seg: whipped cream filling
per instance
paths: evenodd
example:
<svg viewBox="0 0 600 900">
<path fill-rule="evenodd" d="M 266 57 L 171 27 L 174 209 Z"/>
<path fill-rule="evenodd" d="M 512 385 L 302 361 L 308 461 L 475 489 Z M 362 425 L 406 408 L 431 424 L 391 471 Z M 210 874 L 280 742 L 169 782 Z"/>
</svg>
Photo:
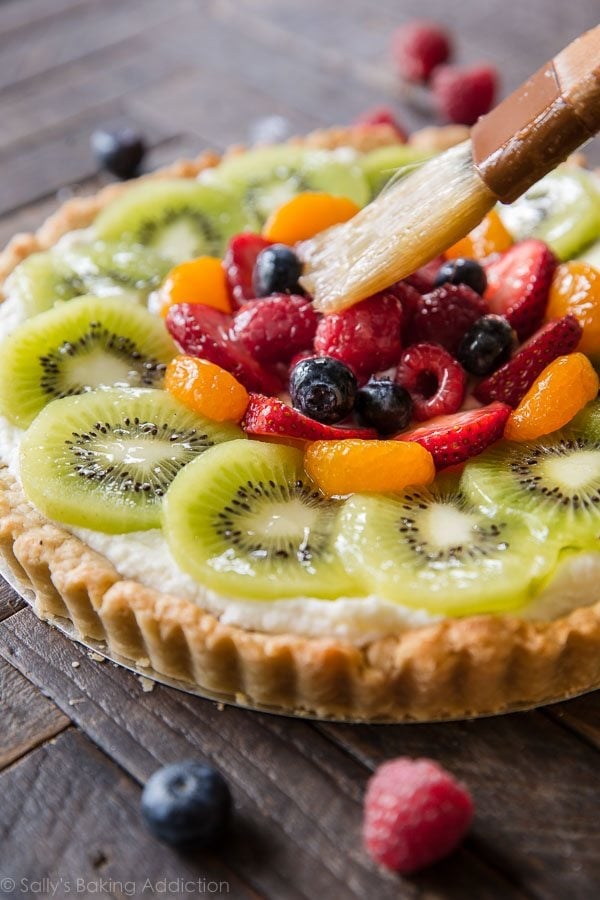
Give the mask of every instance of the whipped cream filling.
<svg viewBox="0 0 600 900">
<path fill-rule="evenodd" d="M 259 601 L 227 596 L 210 590 L 182 571 L 176 563 L 160 530 L 111 535 L 57 523 L 107 558 L 124 578 L 135 580 L 146 586 L 195 603 L 219 618 L 222 623 L 274 634 L 289 633 L 310 637 L 333 637 L 361 645 L 381 637 L 441 621 L 444 616 L 390 602 L 374 594 L 364 597 L 340 597 L 335 600 L 301 597 Z M 541 585 L 529 604 L 516 612 L 520 617 L 535 620 L 554 620 L 582 605 L 591 605 L 600 599 L 600 553 L 582 552 L 562 558 L 553 574 Z M 0 456 L 20 485 L 19 450 L 23 432 L 0 416 Z M 24 312 L 16 297 L 10 297 L 0 305 L 0 339 L 5 337 L 25 319 Z"/>
</svg>

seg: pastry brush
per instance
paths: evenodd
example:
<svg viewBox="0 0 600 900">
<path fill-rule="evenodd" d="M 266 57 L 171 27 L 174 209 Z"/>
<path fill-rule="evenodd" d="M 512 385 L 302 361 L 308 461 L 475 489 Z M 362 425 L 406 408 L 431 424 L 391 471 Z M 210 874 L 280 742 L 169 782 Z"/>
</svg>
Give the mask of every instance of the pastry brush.
<svg viewBox="0 0 600 900">
<path fill-rule="evenodd" d="M 600 130 L 600 25 L 577 38 L 472 128 L 470 139 L 436 157 L 396 182 L 346 223 L 334 226 L 299 245 L 298 252 L 305 266 L 301 284 L 313 297 L 316 308 L 325 312 L 341 310 L 407 276 L 467 234 L 497 202 L 510 203 Z"/>
</svg>

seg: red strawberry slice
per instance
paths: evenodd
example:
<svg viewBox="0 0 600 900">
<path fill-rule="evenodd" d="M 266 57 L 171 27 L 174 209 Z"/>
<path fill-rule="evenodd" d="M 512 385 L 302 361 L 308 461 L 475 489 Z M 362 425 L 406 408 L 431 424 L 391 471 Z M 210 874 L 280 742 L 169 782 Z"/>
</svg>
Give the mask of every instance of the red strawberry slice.
<svg viewBox="0 0 600 900">
<path fill-rule="evenodd" d="M 275 374 L 261 366 L 234 337 L 232 331 L 232 317 L 204 304 L 176 304 L 169 309 L 166 319 L 166 325 L 171 335 L 183 351 L 190 355 L 209 360 L 232 373 L 247 389 L 267 394 L 277 394 L 282 388 L 281 381 Z"/>
<path fill-rule="evenodd" d="M 479 454 L 491 444 L 502 437 L 506 422 L 511 412 L 511 407 L 503 403 L 495 402 L 485 407 L 436 418 L 431 420 L 425 425 L 397 435 L 397 440 L 417 442 L 431 453 L 438 470 L 461 463 L 470 458 Z"/>
<path fill-rule="evenodd" d="M 412 398 L 414 415 L 417 420 L 423 421 L 439 415 L 454 413 L 461 407 L 466 392 L 467 378 L 465 370 L 444 348 L 437 344 L 422 343 L 410 346 L 402 355 L 395 377 L 396 382 L 408 390 Z"/>
<path fill-rule="evenodd" d="M 375 430 L 364 428 L 348 428 L 326 425 L 315 421 L 275 398 L 251 394 L 249 404 L 241 424 L 243 429 L 248 433 L 254 435 L 280 437 L 302 441 L 352 439 L 377 439 L 378 435 Z"/>
<path fill-rule="evenodd" d="M 223 262 L 228 287 L 233 306 L 238 307 L 255 297 L 252 281 L 254 265 L 257 257 L 262 250 L 271 245 L 272 242 L 259 235 L 251 233 L 243 233 L 230 238 Z"/>
<path fill-rule="evenodd" d="M 262 364 L 270 364 L 280 362 L 287 363 L 297 353 L 312 345 L 319 317 L 310 300 L 303 296 L 284 294 L 275 294 L 248 304 L 235 315 L 234 322 L 235 336 L 252 356 Z"/>
<path fill-rule="evenodd" d="M 506 363 L 478 384 L 473 393 L 478 400 L 488 403 L 497 399 L 515 408 L 545 367 L 557 357 L 572 352 L 577 346 L 581 338 L 582 328 L 575 316 L 570 315 L 550 322 L 539 331 Z"/>
<path fill-rule="evenodd" d="M 520 242 L 512 246 L 500 258 L 486 265 L 487 286 L 485 297 L 492 312 L 505 316 L 513 327 L 521 341 L 531 336 L 541 324 L 548 301 L 549 291 L 557 260 L 551 250 L 544 242 L 532 238 Z"/>
</svg>

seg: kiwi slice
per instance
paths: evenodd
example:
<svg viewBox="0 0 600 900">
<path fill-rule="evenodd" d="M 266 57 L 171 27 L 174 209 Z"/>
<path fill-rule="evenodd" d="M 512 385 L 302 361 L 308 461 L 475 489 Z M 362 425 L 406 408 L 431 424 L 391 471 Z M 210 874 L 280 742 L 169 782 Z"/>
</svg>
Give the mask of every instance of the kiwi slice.
<svg viewBox="0 0 600 900">
<path fill-rule="evenodd" d="M 413 489 L 400 495 L 388 496 L 355 494 L 347 501 L 340 516 L 340 529 L 336 546 L 346 565 L 369 588 L 388 600 L 436 614 L 454 616 L 503 611 L 516 608 L 527 601 L 532 581 L 546 573 L 555 556 L 517 517 L 506 514 L 492 519 L 468 502 L 453 480 L 439 479 L 431 488 Z"/>
<path fill-rule="evenodd" d="M 85 527 L 112 534 L 159 527 L 161 501 L 177 473 L 198 455 L 219 442 L 244 437 L 238 426 L 212 422 L 186 408 L 167 392 L 155 389 L 111 388 L 53 401 L 39 414 L 26 433 L 21 446 L 21 477 L 26 495 L 46 516 L 67 524 Z"/>
<path fill-rule="evenodd" d="M 182 569 L 210 588 L 235 597 L 262 599 L 304 596 L 320 598 L 333 598 L 358 592 L 355 580 L 348 575 L 333 546 L 339 502 L 325 498 L 306 477 L 303 467 L 303 454 L 299 449 L 266 443 L 234 441 L 211 449 L 179 474 L 168 491 L 164 506 L 164 528 L 172 553 Z"/>
<path fill-rule="evenodd" d="M 297 194 L 304 191 L 321 191 L 350 198 L 359 206 L 364 206 L 370 198 L 370 190 L 366 179 L 352 151 L 329 151 L 290 146 L 274 146 L 259 149 L 232 157 L 214 169 L 208 170 L 204 176 L 210 183 L 224 185 L 237 195 L 238 201 L 248 217 L 257 220 L 260 227 L 274 210 Z"/>
<path fill-rule="evenodd" d="M 81 297 L 36 316 L 22 324 L 2 343 L 0 355 L 0 413 L 15 425 L 26 427 L 43 407 L 53 399 L 78 394 L 104 386 L 160 386 L 167 363 L 177 352 L 162 320 L 135 304 L 124 304 L 120 298 Z"/>
<path fill-rule="evenodd" d="M 562 165 L 534 185 L 521 197 L 509 206 L 499 206 L 498 211 L 505 225 L 516 241 L 527 237 L 536 237 L 546 242 L 561 260 L 569 259 L 597 238 L 600 232 L 600 188 L 597 178 L 588 170 L 570 165 Z"/>
<path fill-rule="evenodd" d="M 238 198 L 222 187 L 207 185 L 191 179 L 166 179 L 140 183 L 130 188 L 102 211 L 95 222 L 95 232 L 102 240 L 115 241 L 123 240 L 153 248 L 173 264 L 202 255 L 222 256 L 228 238 L 255 225 L 254 219 L 247 216 L 240 206 Z"/>
<path fill-rule="evenodd" d="M 381 147 L 363 155 L 359 161 L 361 167 L 371 189 L 372 197 L 377 196 L 392 178 L 398 178 L 411 171 L 412 167 L 424 161 L 434 155 L 433 151 L 428 151 L 408 145 L 391 145 Z"/>
<path fill-rule="evenodd" d="M 490 515 L 504 515 L 513 510 L 528 518 L 532 526 L 541 532 L 548 531 L 547 540 L 561 548 L 597 548 L 600 535 L 600 405 L 596 400 L 565 429 L 530 443 L 505 443 L 496 445 L 468 463 L 462 477 L 463 488 L 471 500 Z"/>
<path fill-rule="evenodd" d="M 7 294 L 19 298 L 28 316 L 32 316 L 51 308 L 56 303 L 89 293 L 99 296 L 116 296 L 144 302 L 147 295 L 159 285 L 167 273 L 171 264 L 157 253 L 141 246 L 97 241 L 90 244 L 77 244 L 65 249 L 33 254 L 17 266 L 7 282 Z"/>
</svg>

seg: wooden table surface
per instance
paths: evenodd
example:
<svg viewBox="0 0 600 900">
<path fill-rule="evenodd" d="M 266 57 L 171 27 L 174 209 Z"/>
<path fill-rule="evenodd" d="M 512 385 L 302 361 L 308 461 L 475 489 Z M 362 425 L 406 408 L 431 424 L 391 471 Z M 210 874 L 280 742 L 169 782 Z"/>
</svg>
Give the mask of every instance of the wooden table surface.
<svg viewBox="0 0 600 900">
<path fill-rule="evenodd" d="M 41 623 L 4 584 L 0 596 L 0 896 L 183 896 L 218 892 L 237 898 L 559 898 L 596 898 L 600 893 L 600 839 L 598 835 L 600 700 L 596 693 L 538 711 L 450 724 L 369 727 L 309 722 L 228 708 L 160 685 L 147 692 L 138 677 L 107 662 L 100 662 L 48 625 Z M 454 31 L 461 61 L 489 58 L 502 68 L 506 92 L 580 31 L 597 23 L 598 0 L 483 0 L 449 3 L 442 0 L 202 0 L 0 0 L 0 245 L 16 231 L 34 228 L 68 194 L 92 192 L 102 183 L 89 152 L 89 133 L 99 124 L 135 123 L 151 140 L 151 166 L 181 155 L 245 140 L 255 121 L 274 113 L 285 117 L 294 133 L 348 121 L 373 103 L 401 103 L 387 52 L 391 30 L 405 18 L 423 14 L 446 21 Z M 366 780 L 378 763 L 399 754 L 434 756 L 470 785 L 477 805 L 474 826 L 462 848 L 448 860 L 409 880 L 380 873 L 367 859 L 360 846 L 361 803 Z M 233 833 L 218 852 L 181 855 L 155 841 L 143 830 L 138 811 L 140 786 L 159 765 L 191 756 L 214 763 L 230 782 L 235 804 Z M 413 112 L 401 110 L 411 128 L 423 123 Z"/>
</svg>

